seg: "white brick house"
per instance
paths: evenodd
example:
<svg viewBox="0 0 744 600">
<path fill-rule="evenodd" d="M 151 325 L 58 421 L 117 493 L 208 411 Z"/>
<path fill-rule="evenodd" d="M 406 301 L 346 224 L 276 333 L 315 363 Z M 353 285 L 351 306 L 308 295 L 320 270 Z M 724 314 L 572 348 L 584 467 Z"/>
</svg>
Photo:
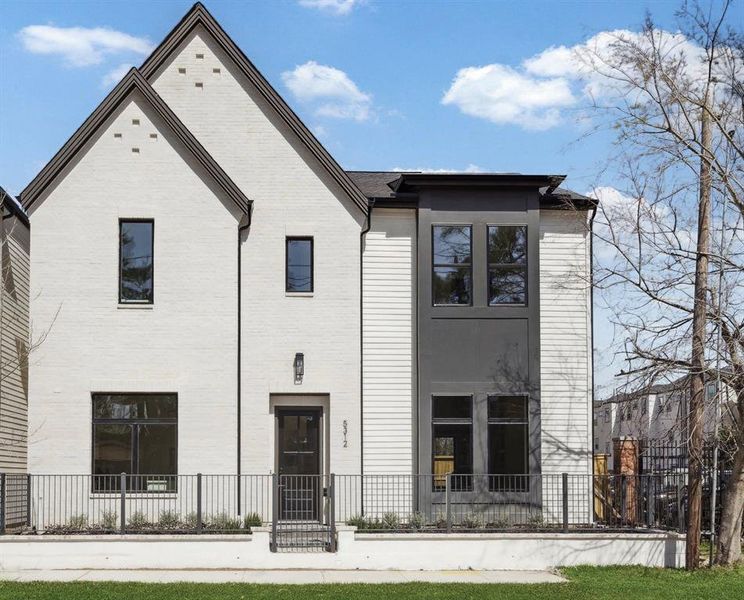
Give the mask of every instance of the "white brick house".
<svg viewBox="0 0 744 600">
<path fill-rule="evenodd" d="M 35 473 L 332 473 L 458 474 L 591 473 L 592 413 L 590 238 L 592 200 L 559 188 L 562 176 L 344 172 L 204 8 L 197 3 L 139 69 L 131 71 L 20 196 L 31 218 L 31 320 L 35 327 L 52 329 L 30 364 L 28 469 Z"/>
</svg>

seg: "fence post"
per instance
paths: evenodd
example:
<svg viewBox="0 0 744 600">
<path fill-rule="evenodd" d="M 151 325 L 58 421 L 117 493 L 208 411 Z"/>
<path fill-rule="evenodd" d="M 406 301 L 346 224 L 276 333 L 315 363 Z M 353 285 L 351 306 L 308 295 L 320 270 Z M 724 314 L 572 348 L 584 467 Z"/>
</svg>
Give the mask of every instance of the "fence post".
<svg viewBox="0 0 744 600">
<path fill-rule="evenodd" d="M 329 510 L 330 532 L 330 552 L 336 552 L 337 547 L 336 532 L 335 502 L 335 473 L 330 473 L 329 492 L 329 503 L 330 501 Z"/>
<path fill-rule="evenodd" d="M 123 535 L 125 533 L 126 525 L 126 473 L 122 472 L 120 475 L 120 530 Z"/>
<path fill-rule="evenodd" d="M 32 525 L 32 507 L 31 509 L 32 492 L 31 488 L 32 484 L 32 478 L 31 474 L 27 474 L 26 500 L 26 526 L 30 528 Z"/>
<path fill-rule="evenodd" d="M 7 498 L 6 489 L 6 473 L 0 473 L 0 535 L 5 534 L 6 518 L 6 502 Z"/>
<path fill-rule="evenodd" d="M 568 507 L 568 473 L 564 472 L 562 475 L 562 522 L 563 532 L 567 533 L 568 531 L 569 514 Z"/>
<path fill-rule="evenodd" d="M 620 525 L 624 527 L 626 520 L 627 507 L 626 494 L 627 490 L 626 479 L 626 475 L 622 473 L 621 478 L 621 488 L 620 492 L 621 500 L 621 521 Z"/>
<path fill-rule="evenodd" d="M 273 473 L 272 476 L 272 522 L 270 548 L 271 552 L 277 552 L 277 542 L 276 542 L 279 505 L 279 477 L 277 473 Z"/>
<path fill-rule="evenodd" d="M 445 492 L 446 514 L 446 529 L 447 533 L 451 533 L 452 529 L 451 499 L 451 473 L 447 473 L 446 478 Z"/>
<path fill-rule="evenodd" d="M 197 494 L 196 501 L 197 505 L 196 510 L 197 513 L 196 518 L 196 528 L 198 534 L 202 533 L 203 527 L 202 502 L 202 474 L 197 472 Z"/>
</svg>

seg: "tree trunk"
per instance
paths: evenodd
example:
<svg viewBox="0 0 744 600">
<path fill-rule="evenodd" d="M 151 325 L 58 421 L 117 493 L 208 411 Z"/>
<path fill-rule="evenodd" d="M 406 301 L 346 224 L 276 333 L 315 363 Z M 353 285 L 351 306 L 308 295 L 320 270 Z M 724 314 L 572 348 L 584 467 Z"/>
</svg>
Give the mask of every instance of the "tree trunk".
<svg viewBox="0 0 744 600">
<path fill-rule="evenodd" d="M 688 510 L 686 548 L 686 569 L 691 570 L 697 569 L 699 562 L 699 547 L 701 534 L 703 427 L 705 381 L 705 350 L 708 274 L 708 264 L 710 240 L 711 198 L 711 170 L 709 152 L 711 143 L 710 118 L 707 110 L 703 110 L 701 117 L 701 151 L 698 218 L 698 228 L 692 334 L 691 373 L 690 391 L 691 395 L 688 418 L 688 428 L 687 432 L 689 452 L 688 483 Z"/>
<path fill-rule="evenodd" d="M 727 480 L 723 502 L 716 554 L 716 564 L 729 565 L 738 562 L 742 557 L 741 547 L 742 515 L 744 508 L 744 439 L 740 439 L 735 454 L 731 476 Z"/>
</svg>

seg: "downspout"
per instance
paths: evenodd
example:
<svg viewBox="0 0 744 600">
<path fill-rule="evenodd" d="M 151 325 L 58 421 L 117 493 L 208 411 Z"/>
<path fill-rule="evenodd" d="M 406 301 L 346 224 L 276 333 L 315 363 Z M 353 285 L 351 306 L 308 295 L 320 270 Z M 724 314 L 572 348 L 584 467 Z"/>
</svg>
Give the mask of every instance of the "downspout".
<svg viewBox="0 0 744 600">
<path fill-rule="evenodd" d="M 363 419 L 364 413 L 363 409 L 364 401 L 364 368 L 363 363 L 364 347 L 363 349 L 364 337 L 363 323 L 364 313 L 363 303 L 364 299 L 363 294 L 364 276 L 363 259 L 365 235 L 370 231 L 371 227 L 372 213 L 375 202 L 373 197 L 369 202 L 366 221 L 364 228 L 360 231 L 360 475 L 364 475 L 364 463 L 363 446 L 364 428 Z M 363 499 L 362 501 L 361 511 L 364 515 Z M 363 476 L 362 478 L 362 487 L 363 485 Z M 364 495 L 362 492 L 362 500 Z"/>
<path fill-rule="evenodd" d="M 241 424 L 242 419 L 241 404 L 242 372 L 242 360 L 241 356 L 242 342 L 241 338 L 242 324 L 242 272 L 241 239 L 242 232 L 250 227 L 252 205 L 248 212 L 241 219 L 238 226 L 237 235 L 237 350 L 236 354 L 237 362 L 237 383 L 236 387 L 237 391 L 236 405 L 237 417 L 236 443 L 237 449 L 236 465 L 237 481 L 236 487 L 237 497 L 237 512 L 239 518 L 241 515 L 241 450 L 242 446 L 241 439 Z"/>
<path fill-rule="evenodd" d="M 594 271 L 593 249 L 594 245 L 593 238 L 593 226 L 597 211 L 597 204 L 593 208 L 589 223 L 589 231 L 590 235 L 589 246 L 590 272 L 590 305 L 591 315 L 590 330 L 591 342 L 590 346 L 591 356 L 591 412 L 590 416 L 591 420 L 591 435 L 590 446 L 592 449 L 592 456 L 591 473 L 594 474 L 594 450 L 595 428 L 594 423 L 595 401 L 595 374 L 594 339 Z"/>
</svg>

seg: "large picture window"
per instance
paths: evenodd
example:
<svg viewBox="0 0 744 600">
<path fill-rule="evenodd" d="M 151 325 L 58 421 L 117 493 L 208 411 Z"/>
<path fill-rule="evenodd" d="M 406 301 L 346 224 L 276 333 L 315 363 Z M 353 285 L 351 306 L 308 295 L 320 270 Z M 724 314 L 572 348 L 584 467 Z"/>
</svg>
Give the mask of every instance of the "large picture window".
<svg viewBox="0 0 744 600">
<path fill-rule="evenodd" d="M 489 305 L 516 304 L 526 304 L 527 300 L 527 227 L 523 225 L 494 225 L 488 227 L 488 297 Z"/>
<path fill-rule="evenodd" d="M 451 490 L 467 491 L 472 489 L 473 457 L 473 400 L 471 396 L 433 396 L 432 401 L 432 420 L 433 436 L 432 453 L 434 481 L 434 490 L 441 491 L 445 489 L 447 475 L 451 475 Z"/>
<path fill-rule="evenodd" d="M 309 237 L 287 237 L 286 242 L 286 292 L 313 292 L 313 239 Z"/>
<path fill-rule="evenodd" d="M 472 227 L 468 225 L 434 225 L 432 229 L 432 253 L 433 258 L 432 281 L 433 305 L 472 305 L 472 248 L 471 239 Z"/>
<path fill-rule="evenodd" d="M 175 491 L 177 468 L 177 394 L 93 394 L 93 470 L 95 491 L 115 491 L 120 489 L 120 473 L 132 475 L 126 479 L 128 490 L 151 492 Z"/>
<path fill-rule="evenodd" d="M 490 479 L 489 486 L 492 491 L 525 491 L 528 477 L 522 477 L 528 474 L 528 397 L 523 395 L 514 396 L 488 396 L 488 472 L 493 475 Z"/>
<path fill-rule="evenodd" d="M 120 264 L 119 277 L 119 303 L 139 303 L 148 304 L 153 302 L 153 236 L 154 224 L 152 220 L 121 220 L 119 235 Z"/>
</svg>

